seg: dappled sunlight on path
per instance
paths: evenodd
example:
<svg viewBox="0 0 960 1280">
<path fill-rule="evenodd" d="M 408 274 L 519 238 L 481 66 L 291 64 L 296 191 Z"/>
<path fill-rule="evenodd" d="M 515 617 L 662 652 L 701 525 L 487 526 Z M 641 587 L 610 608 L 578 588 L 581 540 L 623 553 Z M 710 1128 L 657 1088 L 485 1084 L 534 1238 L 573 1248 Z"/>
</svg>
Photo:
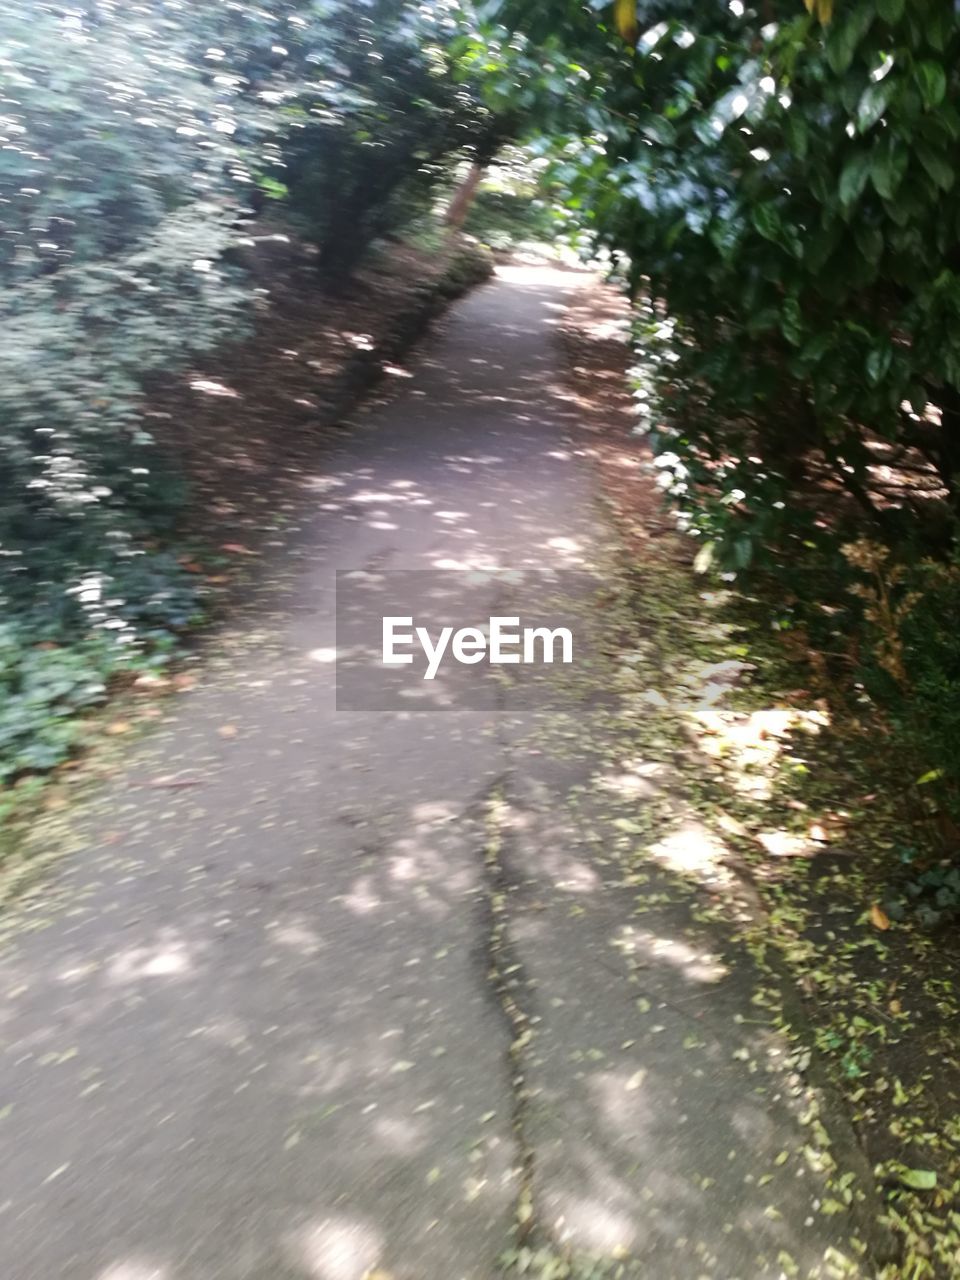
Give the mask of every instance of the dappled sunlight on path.
<svg viewBox="0 0 960 1280">
<path fill-rule="evenodd" d="M 82 851 L 22 904 L 0 963 L 0 1113 L 9 1151 L 2 1165 L 0 1275 L 15 1280 L 492 1280 L 504 1251 L 521 1245 L 624 1265 L 624 1275 L 730 1280 L 842 1274 L 820 1266 L 849 1224 L 816 1216 L 824 1165 L 799 1120 L 805 1097 L 777 1039 L 757 1018 L 755 974 L 700 911 L 688 879 L 723 875 L 716 837 L 664 798 L 683 785 L 669 759 L 625 739 L 618 719 L 586 700 L 567 719 L 454 706 L 440 713 L 336 709 L 335 574 L 522 569 L 609 571 L 609 538 L 550 332 L 581 275 L 553 268 L 512 266 L 459 307 L 387 404 L 361 416 L 326 458 L 298 476 L 302 506 L 281 544 L 264 550 L 262 575 L 200 683 L 152 737 L 132 748 L 125 771 L 76 817 Z M 593 677 L 604 695 L 622 686 L 613 643 Z M 649 861 L 637 864 L 638 835 L 651 847 Z"/>
</svg>

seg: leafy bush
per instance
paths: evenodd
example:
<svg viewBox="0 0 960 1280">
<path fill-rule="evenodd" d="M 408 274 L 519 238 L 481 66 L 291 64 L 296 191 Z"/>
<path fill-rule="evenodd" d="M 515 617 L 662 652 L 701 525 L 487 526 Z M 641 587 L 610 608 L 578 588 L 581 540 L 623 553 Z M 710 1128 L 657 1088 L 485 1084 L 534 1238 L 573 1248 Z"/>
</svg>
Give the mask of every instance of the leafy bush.
<svg viewBox="0 0 960 1280">
<path fill-rule="evenodd" d="M 242 296 L 218 263 L 233 238 L 237 204 L 226 168 L 234 159 L 230 94 L 185 61 L 169 22 L 140 11 L 133 17 L 106 9 L 94 22 L 68 10 L 4 15 L 0 23 L 0 57 L 10 84 L 0 155 L 0 301 L 8 320 L 0 362 L 0 450 L 6 474 L 0 509 L 0 598 L 14 604 L 73 589 L 91 571 L 113 574 L 138 532 L 137 508 L 155 501 L 151 442 L 140 415 L 142 377 L 152 370 L 172 368 L 190 352 L 214 343 L 235 323 Z"/>
<path fill-rule="evenodd" d="M 524 192 L 482 189 L 478 192 L 464 224 L 464 230 L 495 250 L 505 251 L 524 243 L 551 244 L 562 230 L 562 224 L 547 199 Z"/>
<path fill-rule="evenodd" d="M 172 554 L 146 549 L 143 542 L 165 523 L 183 487 L 157 455 L 142 417 L 143 379 L 148 372 L 172 369 L 192 352 L 217 342 L 241 323 L 244 292 L 223 263 L 241 209 L 236 132 L 237 85 L 232 78 L 211 76 L 198 50 L 210 47 L 186 15 L 150 7 L 121 12 L 108 3 L 92 13 L 64 6 L 6 9 L 0 17 L 0 62 L 5 82 L 0 155 L 0 302 L 7 320 L 0 356 L 0 460 L 5 475 L 0 509 L 0 781 L 58 764 L 68 756 L 83 731 L 74 715 L 102 700 L 112 674 L 163 648 L 197 615 L 197 593 Z"/>
<path fill-rule="evenodd" d="M 929 809 L 954 823 L 960 823 L 960 638 L 955 621 L 960 615 L 960 565 L 926 560 L 916 563 L 898 562 L 888 548 L 864 539 L 843 549 L 858 579 L 849 588 L 861 603 L 861 676 L 866 690 L 884 710 L 902 747 L 914 762 L 917 783 Z"/>
<path fill-rule="evenodd" d="M 82 732 L 74 713 L 101 703 L 106 695 L 106 680 L 116 659 L 106 647 L 88 642 L 83 646 L 61 647 L 51 644 L 30 645 L 28 637 L 9 623 L 0 628 L 0 782 L 23 772 L 48 770 L 67 758 Z"/>
<path fill-rule="evenodd" d="M 903 919 L 910 913 L 914 914 L 920 923 L 927 927 L 934 927 L 956 918 L 960 910 L 960 868 L 947 861 L 942 861 L 935 865 L 910 876 L 906 881 L 901 894 L 888 903 L 889 914 L 896 919 Z"/>
<path fill-rule="evenodd" d="M 798 601 L 860 569 L 841 565 L 839 545 L 865 534 L 872 544 L 894 548 L 889 617 L 877 624 L 878 597 L 862 601 L 865 677 L 919 771 L 936 776 L 942 803 L 956 804 L 960 646 L 950 628 L 960 603 L 954 568 L 960 507 L 960 191 L 954 158 L 960 137 L 960 11 L 938 0 L 847 0 L 834 6 L 789 0 L 709 6 L 648 0 L 635 6 L 580 5 L 573 0 L 506 0 L 500 10 L 535 41 L 559 41 L 585 64 L 590 83 L 575 90 L 582 104 L 580 136 L 557 148 L 552 176 L 626 279 L 637 306 L 639 421 L 652 441 L 664 484 L 701 547 L 697 563 L 739 573 L 755 565 L 778 574 L 781 596 Z M 842 608 L 843 588 L 827 603 Z"/>
<path fill-rule="evenodd" d="M 285 43 L 285 54 L 276 76 L 282 134 L 260 182 L 267 195 L 284 198 L 300 232 L 318 247 L 318 268 L 329 283 L 343 283 L 374 241 L 403 228 L 430 208 L 436 193 L 461 155 L 487 159 L 503 137 L 497 117 L 483 104 L 456 52 L 463 19 L 461 5 L 448 0 L 428 7 L 377 0 L 363 6 L 332 0 L 304 16 Z"/>
<path fill-rule="evenodd" d="M 960 567 L 926 566 L 914 575 L 918 593 L 916 604 L 907 614 L 902 624 L 903 656 L 906 683 L 894 712 L 904 737 L 911 741 L 919 757 L 934 764 L 933 777 L 951 810 L 955 821 L 960 824 L 960 632 L 956 623 L 960 615 Z"/>
<path fill-rule="evenodd" d="M 473 287 L 489 279 L 494 270 L 494 262 L 489 250 L 481 247 L 466 245 L 454 254 L 442 279 L 439 283 L 439 292 L 442 297 L 452 299 L 458 297 Z"/>
<path fill-rule="evenodd" d="M 613 34 L 594 29 L 589 38 L 605 88 L 603 107 L 593 111 L 594 145 L 562 163 L 572 197 L 590 210 L 599 242 L 626 259 L 631 285 L 669 326 L 645 409 L 659 449 L 675 461 L 693 528 L 711 536 L 721 559 L 737 567 L 780 532 L 795 541 L 796 508 L 789 501 L 817 462 L 878 523 L 885 521 L 870 495 L 869 468 L 878 461 L 874 441 L 922 457 L 956 507 L 960 466 L 960 279 L 956 252 L 960 189 L 954 182 L 952 156 L 960 135 L 960 18 L 941 3 L 846 3 L 825 28 L 792 0 L 781 0 L 761 8 L 642 5 L 643 33 L 634 54 Z M 706 492 L 727 503 L 701 526 L 700 499 Z M 569 17 L 569 5 L 541 5 L 540 12 Z"/>
<path fill-rule="evenodd" d="M 7 322 L 0 357 L 0 606 L 4 615 L 0 779 L 62 761 L 78 731 L 70 717 L 114 671 L 166 651 L 201 612 L 202 600 L 170 544 L 185 491 L 174 459 L 162 457 L 151 438 L 144 409 L 144 378 L 176 367 L 242 329 L 253 287 L 234 263 L 246 218 L 266 196 L 284 197 L 287 213 L 316 244 L 322 270 L 344 278 L 377 237 L 393 232 L 428 205 L 464 155 L 489 151 L 500 137 L 455 49 L 463 34 L 463 13 L 453 0 L 429 7 L 376 0 L 359 6 L 343 0 L 281 0 L 277 3 L 121 6 L 107 0 L 95 5 L 6 6 L 0 14 L 0 71 L 5 81 L 0 123 L 0 300 Z"/>
</svg>

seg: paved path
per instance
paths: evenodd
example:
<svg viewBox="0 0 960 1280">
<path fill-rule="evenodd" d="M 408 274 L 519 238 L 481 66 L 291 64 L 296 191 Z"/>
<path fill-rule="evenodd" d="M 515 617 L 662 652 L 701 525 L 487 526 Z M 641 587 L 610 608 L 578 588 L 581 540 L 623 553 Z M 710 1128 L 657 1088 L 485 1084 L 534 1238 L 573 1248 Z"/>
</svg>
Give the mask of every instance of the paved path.
<svg viewBox="0 0 960 1280">
<path fill-rule="evenodd" d="M 282 571 L 195 692 L 178 699 L 173 720 L 134 750 L 126 773 L 80 818 L 86 849 L 57 868 L 0 961 L 0 1277 L 13 1280 L 488 1280 L 521 1218 L 530 1246 L 628 1262 L 631 1276 L 743 1280 L 812 1273 L 846 1220 L 818 1216 L 812 1204 L 822 1189 L 799 1153 L 808 1136 L 739 1017 L 757 1021 L 746 962 L 733 975 L 687 907 L 666 902 L 636 917 L 637 890 L 612 864 L 591 778 L 598 761 L 587 745 L 561 756 L 524 747 L 521 726 L 474 709 L 427 715 L 333 710 L 333 570 L 592 565 L 601 531 L 588 463 L 569 442 L 573 408 L 560 389 L 550 333 L 577 275 L 518 267 L 458 305 L 398 399 L 364 418 L 308 490 L 309 516 L 277 564 Z M 587 783 L 576 821 L 567 800 Z"/>
</svg>

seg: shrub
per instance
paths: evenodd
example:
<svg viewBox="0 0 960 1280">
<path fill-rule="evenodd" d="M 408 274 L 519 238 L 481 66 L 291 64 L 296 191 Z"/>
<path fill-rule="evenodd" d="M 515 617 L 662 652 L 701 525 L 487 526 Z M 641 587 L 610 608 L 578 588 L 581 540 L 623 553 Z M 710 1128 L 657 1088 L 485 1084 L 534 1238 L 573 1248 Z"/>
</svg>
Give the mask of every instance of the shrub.
<svg viewBox="0 0 960 1280">
<path fill-rule="evenodd" d="M 143 405 L 145 376 L 175 370 L 190 357 L 241 330 L 253 289 L 236 266 L 234 249 L 252 205 L 266 195 L 287 196 L 286 210 L 315 242 L 323 272 L 342 279 L 377 237 L 394 231 L 429 202 L 439 179 L 464 151 L 490 145 L 492 115 L 460 74 L 453 48 L 461 33 L 460 9 L 452 0 L 434 6 L 318 0 L 200 5 L 149 4 L 130 7 L 105 0 L 95 5 L 6 6 L 0 16 L 0 70 L 5 86 L 0 118 L 0 303 L 7 321 L 0 357 L 0 608 L 4 612 L 0 780 L 63 760 L 79 732 L 69 716 L 99 696 L 113 671 L 165 652 L 202 609 L 197 588 L 169 547 L 185 488 L 174 459 L 163 457 L 150 437 Z"/>
<path fill-rule="evenodd" d="M 843 549 L 858 578 L 849 588 L 862 604 L 862 678 L 867 691 L 890 719 L 900 744 L 914 763 L 915 779 L 930 810 L 960 824 L 960 634 L 955 623 L 960 614 L 960 564 L 924 560 L 917 563 L 898 562 L 886 547 L 863 540 Z"/>
<path fill-rule="evenodd" d="M 0 510 L 0 599 L 18 608 L 45 598 L 54 614 L 80 616 L 69 598 L 85 575 L 121 575 L 144 524 L 137 514 L 159 500 L 150 439 L 140 415 L 142 378 L 151 370 L 170 369 L 192 351 L 216 342 L 235 324 L 243 296 L 219 263 L 233 236 L 238 206 L 227 170 L 233 159 L 231 96 L 186 61 L 170 22 L 146 10 L 118 15 L 107 5 L 96 20 L 42 8 L 28 17 L 7 13 L 0 20 L 0 58 L 10 85 L 0 153 L 0 301 L 8 320 L 0 361 L 0 451 L 6 476 Z"/>
<path fill-rule="evenodd" d="M 747 5 L 640 4 L 636 49 L 628 48 L 607 17 L 563 0 L 534 0 L 506 8 L 539 39 L 548 32 L 580 50 L 594 86 L 582 115 L 583 138 L 563 151 L 553 172 L 601 245 L 623 264 L 633 293 L 645 300 L 659 335 L 650 355 L 643 417 L 674 475 L 693 530 L 714 542 L 715 559 L 739 569 L 760 549 L 782 536 L 796 553 L 820 514 L 793 500 L 816 470 L 850 498 L 870 523 L 902 537 L 905 522 L 883 511 L 872 491 L 870 467 L 906 456 L 928 469 L 955 512 L 960 504 L 960 261 L 957 255 L 960 197 L 952 160 L 960 134 L 960 15 L 937 0 L 849 0 L 825 27 L 794 0 Z M 929 537 L 941 548 L 949 545 L 953 528 L 942 520 Z"/>
</svg>

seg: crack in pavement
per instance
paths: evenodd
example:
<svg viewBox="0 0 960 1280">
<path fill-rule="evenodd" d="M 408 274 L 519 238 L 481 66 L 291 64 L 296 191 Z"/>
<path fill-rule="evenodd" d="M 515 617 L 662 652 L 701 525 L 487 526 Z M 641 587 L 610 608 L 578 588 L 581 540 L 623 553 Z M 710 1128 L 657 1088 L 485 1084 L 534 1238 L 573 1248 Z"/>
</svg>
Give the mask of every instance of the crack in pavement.
<svg viewBox="0 0 960 1280">
<path fill-rule="evenodd" d="M 509 936 L 509 913 L 507 901 L 510 889 L 500 855 L 504 836 L 501 815 L 505 778 L 500 778 L 488 790 L 485 800 L 485 842 L 482 854 L 487 920 L 487 977 L 508 1029 L 507 1066 L 511 1100 L 511 1119 L 516 1149 L 517 1191 L 515 1209 L 516 1226 L 515 1237 L 517 1246 L 527 1245 L 537 1230 L 533 1203 L 535 1154 L 525 1131 L 525 1108 L 529 1098 L 525 1085 L 524 1051 L 534 1034 L 532 1017 L 523 1006 L 521 994 L 525 987 L 522 966 L 512 951 Z"/>
</svg>

